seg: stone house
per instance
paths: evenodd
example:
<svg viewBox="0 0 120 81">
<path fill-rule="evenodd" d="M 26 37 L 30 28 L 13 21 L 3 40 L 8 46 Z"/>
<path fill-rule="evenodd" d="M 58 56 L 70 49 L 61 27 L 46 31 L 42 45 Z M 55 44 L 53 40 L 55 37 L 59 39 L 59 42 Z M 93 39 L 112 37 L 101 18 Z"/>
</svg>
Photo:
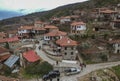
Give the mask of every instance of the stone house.
<svg viewBox="0 0 120 81">
<path fill-rule="evenodd" d="M 58 39 L 60 39 L 68 34 L 65 32 L 63 32 L 58 30 L 54 30 L 44 35 L 44 39 L 46 43 L 49 43 L 50 41 L 54 41 Z"/>
<path fill-rule="evenodd" d="M 6 38 L 7 34 L 4 32 L 0 32 L 0 39 Z"/>
<path fill-rule="evenodd" d="M 4 48 L 5 47 L 0 47 L 0 63 L 4 61 L 10 57 L 11 55 L 8 49 Z"/>
<path fill-rule="evenodd" d="M 64 60 L 76 60 L 78 52 L 76 48 L 76 46 L 79 44 L 75 41 L 70 39 L 71 38 L 66 37 L 62 37 L 62 38 L 57 40 L 56 43 L 56 44 L 58 48 L 55 48 L 59 51 L 58 52 L 62 54 Z"/>
<path fill-rule="evenodd" d="M 7 33 L 7 37 L 14 37 L 18 35 L 18 31 L 16 30 L 11 30 L 13 31 L 8 31 Z"/>
<path fill-rule="evenodd" d="M 109 44 L 112 45 L 112 46 L 113 50 L 112 48 L 113 53 L 118 54 L 120 54 L 120 39 L 116 39 L 118 40 L 111 40 L 110 39 Z"/>
<path fill-rule="evenodd" d="M 60 18 L 54 17 L 50 19 L 50 22 L 53 24 L 60 24 Z"/>
<path fill-rule="evenodd" d="M 58 27 L 57 27 L 53 25 L 46 25 L 44 28 L 46 29 L 46 33 L 48 33 L 54 30 L 59 30 Z"/>
<path fill-rule="evenodd" d="M 35 27 L 40 27 L 40 28 L 45 26 L 45 23 L 41 21 L 35 21 L 34 24 Z"/>
<path fill-rule="evenodd" d="M 84 33 L 86 29 L 86 23 L 82 22 L 75 22 L 71 23 L 71 29 L 70 27 L 71 34 L 84 34 Z"/>
<path fill-rule="evenodd" d="M 22 37 L 23 38 L 29 38 L 30 36 L 30 34 L 35 33 L 33 30 L 34 26 L 20 26 L 22 27 L 18 28 L 18 35 Z"/>
<path fill-rule="evenodd" d="M 60 24 L 69 24 L 71 21 L 71 17 L 69 16 L 64 16 L 66 17 L 61 17 L 60 20 Z"/>
</svg>

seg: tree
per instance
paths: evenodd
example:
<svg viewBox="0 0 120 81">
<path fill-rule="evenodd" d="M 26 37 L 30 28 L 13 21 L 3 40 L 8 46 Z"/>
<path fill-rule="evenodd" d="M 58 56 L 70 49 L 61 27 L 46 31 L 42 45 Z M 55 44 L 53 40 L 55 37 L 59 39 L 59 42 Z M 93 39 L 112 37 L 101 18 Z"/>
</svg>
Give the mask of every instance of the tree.
<svg viewBox="0 0 120 81">
<path fill-rule="evenodd" d="M 50 71 L 53 70 L 53 66 L 47 62 L 41 62 L 43 63 L 36 64 L 32 64 L 30 65 L 25 68 L 25 75 L 27 75 L 31 77 L 34 77 L 38 79 L 40 77 L 41 77 L 46 74 Z"/>
<path fill-rule="evenodd" d="M 6 41 L 5 48 L 10 49 L 9 43 L 7 42 Z"/>
</svg>

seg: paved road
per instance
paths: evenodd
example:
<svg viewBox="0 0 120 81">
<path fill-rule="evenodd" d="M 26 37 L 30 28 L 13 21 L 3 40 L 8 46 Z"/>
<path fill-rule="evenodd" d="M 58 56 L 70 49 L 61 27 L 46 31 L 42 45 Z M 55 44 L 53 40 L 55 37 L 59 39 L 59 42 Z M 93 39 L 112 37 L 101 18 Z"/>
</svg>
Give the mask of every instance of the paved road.
<svg viewBox="0 0 120 81">
<path fill-rule="evenodd" d="M 80 77 L 85 75 L 93 71 L 104 68 L 115 66 L 120 64 L 120 61 L 116 62 L 112 62 L 106 63 L 95 64 L 87 65 L 86 69 L 85 67 L 84 70 L 82 72 L 76 75 L 72 75 L 69 77 L 70 76 L 65 76 L 61 77 L 61 81 L 78 81 L 78 77 L 79 79 Z"/>
<path fill-rule="evenodd" d="M 86 66 L 86 68 L 84 68 L 82 72 L 76 75 L 66 76 L 64 76 L 60 77 L 60 81 L 78 81 L 78 77 L 79 79 L 80 77 L 85 75 L 93 71 L 104 68 L 115 66 L 120 64 L 120 61 L 116 62 L 112 62 L 106 63 L 92 64 Z M 47 61 L 51 64 L 55 64 L 57 62 L 47 57 L 45 53 L 41 50 L 40 51 L 37 47 L 36 49 L 36 53 L 37 52 L 39 56 L 40 54 L 40 56 L 43 60 Z M 58 80 L 54 80 L 52 81 L 56 81 Z M 38 46 L 38 45 L 37 44 L 37 46 Z M 72 66 L 73 66 L 73 65 L 72 64 Z M 40 79 L 40 81 L 41 81 L 41 80 Z"/>
</svg>

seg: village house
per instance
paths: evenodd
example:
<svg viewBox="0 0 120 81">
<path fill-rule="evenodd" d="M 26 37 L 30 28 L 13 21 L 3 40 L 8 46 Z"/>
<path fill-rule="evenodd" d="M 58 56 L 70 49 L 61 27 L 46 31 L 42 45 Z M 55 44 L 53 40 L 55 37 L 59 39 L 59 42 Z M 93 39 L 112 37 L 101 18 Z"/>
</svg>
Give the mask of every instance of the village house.
<svg viewBox="0 0 120 81">
<path fill-rule="evenodd" d="M 71 34 L 84 34 L 84 33 L 86 29 L 86 23 L 82 22 L 74 22 L 72 23 L 71 24 L 71 30 L 70 28 Z"/>
<path fill-rule="evenodd" d="M 53 40 L 54 41 L 58 39 L 60 39 L 68 34 L 65 32 L 63 32 L 58 30 L 54 30 L 44 35 L 44 41 L 47 43 L 51 43 L 49 42 Z"/>
<path fill-rule="evenodd" d="M 0 32 L 0 39 L 6 38 L 7 34 L 4 32 Z"/>
<path fill-rule="evenodd" d="M 21 64 L 24 68 L 27 64 L 28 65 L 32 63 L 39 63 L 40 59 L 40 58 L 36 53 L 34 50 L 29 50 L 27 51 L 22 54 L 21 61 L 22 64 Z M 22 60 L 22 58 L 23 58 L 23 59 Z"/>
<path fill-rule="evenodd" d="M 112 45 L 112 46 L 113 50 L 112 48 L 113 53 L 118 54 L 120 54 L 120 40 L 118 39 L 114 40 L 110 39 L 112 40 L 109 40 L 109 44 Z"/>
<path fill-rule="evenodd" d="M 14 37 L 18 35 L 18 31 L 16 30 L 11 30 L 13 31 L 8 31 L 7 33 L 7 37 L 10 37 L 8 38 L 13 37 Z"/>
<path fill-rule="evenodd" d="M 112 21 L 110 25 L 111 25 L 112 29 L 120 29 L 120 19 L 118 20 L 119 19 Z"/>
<path fill-rule="evenodd" d="M 66 17 L 61 17 L 60 20 L 60 24 L 69 24 L 71 21 L 71 17 L 69 16 L 64 16 Z"/>
<path fill-rule="evenodd" d="M 17 44 L 19 44 L 19 40 L 17 36 L 8 38 L 0 39 L 0 46 L 4 46 L 8 43 L 10 50 L 12 48 L 16 48 Z"/>
<path fill-rule="evenodd" d="M 81 10 L 74 10 L 73 13 L 73 15 L 77 15 L 81 17 L 82 16 L 86 14 L 86 12 Z"/>
<path fill-rule="evenodd" d="M 22 37 L 23 38 L 28 38 L 32 36 L 34 32 L 33 30 L 34 26 L 20 26 L 22 27 L 18 28 L 18 35 Z"/>
<path fill-rule="evenodd" d="M 43 27 L 34 27 L 33 30 L 36 36 L 37 35 L 41 35 L 45 33 L 46 31 L 47 30 Z"/>
<path fill-rule="evenodd" d="M 0 38 L 0 46 L 4 47 L 6 43 L 6 39 L 4 38 Z"/>
<path fill-rule="evenodd" d="M 60 24 L 60 18 L 54 17 L 50 19 L 51 24 Z"/>
<path fill-rule="evenodd" d="M 46 33 L 48 33 L 54 30 L 59 30 L 58 27 L 51 25 L 46 25 L 44 28 L 46 29 Z"/>
<path fill-rule="evenodd" d="M 41 21 L 35 21 L 34 24 L 35 27 L 40 27 L 40 28 L 45 26 L 45 23 Z"/>
<path fill-rule="evenodd" d="M 56 42 L 56 46 L 57 44 L 58 48 L 56 48 L 60 54 L 62 54 L 64 60 L 76 60 L 78 52 L 77 51 L 76 46 L 79 44 L 75 41 L 74 41 L 67 37 L 62 37 L 62 38 L 57 40 Z"/>
<path fill-rule="evenodd" d="M 11 55 L 8 49 L 4 48 L 5 47 L 0 47 L 0 63 L 3 62 L 11 56 Z"/>
</svg>

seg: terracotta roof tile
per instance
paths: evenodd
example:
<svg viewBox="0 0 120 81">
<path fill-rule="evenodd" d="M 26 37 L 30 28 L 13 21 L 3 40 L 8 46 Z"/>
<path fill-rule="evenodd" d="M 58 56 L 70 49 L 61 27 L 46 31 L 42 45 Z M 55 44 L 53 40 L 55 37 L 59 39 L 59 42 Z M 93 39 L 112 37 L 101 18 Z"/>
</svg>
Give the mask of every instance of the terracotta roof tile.
<svg viewBox="0 0 120 81">
<path fill-rule="evenodd" d="M 0 43 L 3 43 L 7 42 L 6 39 L 1 38 L 0 41 Z"/>
<path fill-rule="evenodd" d="M 14 42 L 19 41 L 18 37 L 16 35 L 15 37 L 7 38 L 6 39 L 7 42 Z"/>
<path fill-rule="evenodd" d="M 71 25 L 85 25 L 85 23 L 83 22 L 75 22 L 71 23 Z"/>
<path fill-rule="evenodd" d="M 21 26 L 21 27 L 17 29 L 19 30 L 30 30 L 34 28 L 34 26 Z"/>
<path fill-rule="evenodd" d="M 36 24 L 41 24 L 45 22 L 39 21 L 35 21 Z"/>
<path fill-rule="evenodd" d="M 113 13 L 118 13 L 115 11 L 111 10 L 107 9 L 107 10 L 100 11 L 100 13 L 104 13 L 108 14 Z"/>
<path fill-rule="evenodd" d="M 0 43 L 10 42 L 14 42 L 19 41 L 18 37 L 16 36 L 14 37 L 8 38 L 0 39 Z"/>
<path fill-rule="evenodd" d="M 0 47 L 0 54 L 5 53 L 3 52 L 8 52 L 9 50 L 3 47 Z"/>
<path fill-rule="evenodd" d="M 61 46 L 75 46 L 79 44 L 75 41 L 74 41 L 67 37 L 64 37 L 56 41 L 56 45 L 57 44 Z"/>
<path fill-rule="evenodd" d="M 31 50 L 23 53 L 23 57 L 28 61 L 31 62 L 35 62 L 41 59 L 40 58 L 35 52 L 36 51 Z"/>
<path fill-rule="evenodd" d="M 68 16 L 64 16 L 66 17 L 61 17 L 61 19 L 67 18 L 70 19 L 72 17 Z"/>
<path fill-rule="evenodd" d="M 0 62 L 4 61 L 10 57 L 12 55 L 9 54 L 4 55 L 0 56 Z"/>
<path fill-rule="evenodd" d="M 48 29 L 58 29 L 58 27 L 51 25 L 47 25 L 43 28 Z"/>
<path fill-rule="evenodd" d="M 50 32 L 44 35 L 47 36 L 63 36 L 68 35 L 66 34 L 68 33 L 64 32 L 58 30 L 54 30 Z"/>
<path fill-rule="evenodd" d="M 47 30 L 45 28 L 39 27 L 36 27 L 32 29 L 36 30 Z"/>
</svg>

